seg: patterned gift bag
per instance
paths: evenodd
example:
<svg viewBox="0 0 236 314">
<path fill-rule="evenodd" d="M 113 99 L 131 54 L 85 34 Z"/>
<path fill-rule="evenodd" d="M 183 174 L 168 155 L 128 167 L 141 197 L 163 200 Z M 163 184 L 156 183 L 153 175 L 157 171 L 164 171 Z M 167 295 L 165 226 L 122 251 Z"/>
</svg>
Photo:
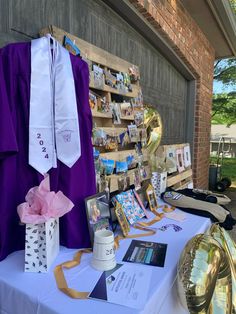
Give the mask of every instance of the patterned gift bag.
<svg viewBox="0 0 236 314">
<path fill-rule="evenodd" d="M 156 197 L 160 197 L 161 193 L 165 192 L 166 188 L 167 180 L 167 172 L 152 172 L 151 183 L 154 189 L 156 196 Z"/>
<path fill-rule="evenodd" d="M 59 218 L 50 218 L 47 222 L 39 224 L 26 224 L 25 249 L 25 272 L 47 272 L 50 266 L 59 252 Z"/>
</svg>

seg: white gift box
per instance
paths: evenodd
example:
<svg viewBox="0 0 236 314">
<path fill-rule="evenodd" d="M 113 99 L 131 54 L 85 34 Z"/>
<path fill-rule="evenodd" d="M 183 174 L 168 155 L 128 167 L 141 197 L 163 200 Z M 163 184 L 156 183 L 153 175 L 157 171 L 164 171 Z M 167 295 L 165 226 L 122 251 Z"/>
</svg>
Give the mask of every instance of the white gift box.
<svg viewBox="0 0 236 314">
<path fill-rule="evenodd" d="M 152 172 L 151 183 L 154 189 L 156 196 L 156 197 L 160 197 L 161 193 L 165 192 L 167 183 L 167 172 Z"/>
<path fill-rule="evenodd" d="M 50 266 L 59 252 L 59 218 L 50 218 L 47 222 L 39 224 L 26 224 L 25 247 L 25 272 L 46 272 L 49 270 Z"/>
</svg>

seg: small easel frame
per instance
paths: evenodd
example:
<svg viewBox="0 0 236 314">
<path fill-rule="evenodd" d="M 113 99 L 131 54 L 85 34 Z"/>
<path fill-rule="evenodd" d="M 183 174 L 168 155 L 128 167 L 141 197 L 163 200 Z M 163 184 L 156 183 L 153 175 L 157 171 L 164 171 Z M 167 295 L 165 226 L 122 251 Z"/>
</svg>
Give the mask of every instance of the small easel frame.
<svg viewBox="0 0 236 314">
<path fill-rule="evenodd" d="M 122 232 L 125 238 L 127 236 L 130 230 L 130 227 L 123 210 L 122 205 L 118 202 L 116 202 L 115 211 L 115 213 L 119 223 L 122 230 Z"/>
<path fill-rule="evenodd" d="M 152 185 L 150 184 L 149 184 L 146 190 L 146 194 L 148 201 L 150 210 L 153 211 L 155 211 L 158 207 L 158 205 L 154 189 Z"/>
</svg>

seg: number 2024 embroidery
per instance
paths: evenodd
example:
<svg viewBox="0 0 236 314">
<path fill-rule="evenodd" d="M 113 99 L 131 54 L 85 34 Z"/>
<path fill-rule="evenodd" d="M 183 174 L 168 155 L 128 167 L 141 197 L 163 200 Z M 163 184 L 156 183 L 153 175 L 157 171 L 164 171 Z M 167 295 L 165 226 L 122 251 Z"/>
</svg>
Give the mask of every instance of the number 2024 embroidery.
<svg viewBox="0 0 236 314">
<path fill-rule="evenodd" d="M 47 158 L 48 160 L 49 156 L 48 154 L 45 146 L 42 146 L 44 145 L 44 141 L 43 141 L 41 133 L 37 133 L 37 139 L 40 141 L 38 142 L 41 147 L 42 145 L 41 149 L 42 149 L 42 153 L 46 153 L 44 156 L 44 158 Z"/>
</svg>

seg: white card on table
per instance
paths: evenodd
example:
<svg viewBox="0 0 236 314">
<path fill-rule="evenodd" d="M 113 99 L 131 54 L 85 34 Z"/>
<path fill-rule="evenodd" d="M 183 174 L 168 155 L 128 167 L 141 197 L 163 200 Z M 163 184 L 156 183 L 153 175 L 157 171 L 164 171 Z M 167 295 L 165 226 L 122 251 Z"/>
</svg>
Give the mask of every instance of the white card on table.
<svg viewBox="0 0 236 314">
<path fill-rule="evenodd" d="M 145 305 L 147 298 L 151 279 L 152 271 L 151 267 L 143 266 L 138 265 L 138 266 L 123 264 L 117 264 L 115 268 L 109 271 L 104 271 L 101 276 L 93 290 L 89 296 L 90 298 L 97 299 L 137 309 L 143 309 Z"/>
<path fill-rule="evenodd" d="M 167 213 L 164 214 L 164 215 L 166 218 L 173 219 L 173 220 L 181 222 L 185 220 L 186 219 L 186 215 L 185 213 L 181 211 L 176 211 L 175 209 L 175 211 Z"/>
</svg>

